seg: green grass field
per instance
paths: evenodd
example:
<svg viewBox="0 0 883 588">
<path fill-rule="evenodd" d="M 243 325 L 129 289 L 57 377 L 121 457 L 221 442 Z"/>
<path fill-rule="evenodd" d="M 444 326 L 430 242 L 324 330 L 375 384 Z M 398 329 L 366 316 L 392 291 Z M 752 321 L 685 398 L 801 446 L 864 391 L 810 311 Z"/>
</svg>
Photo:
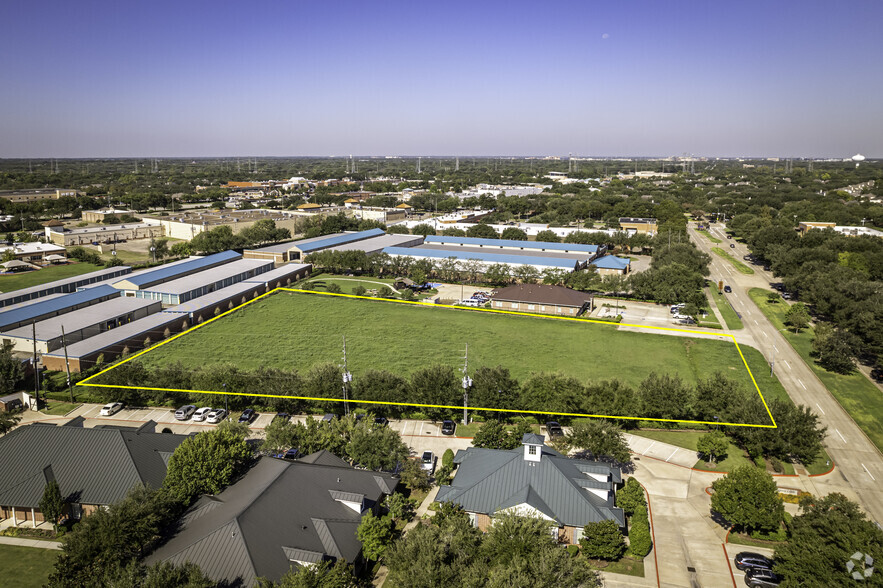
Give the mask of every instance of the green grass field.
<svg viewBox="0 0 883 588">
<path fill-rule="evenodd" d="M 39 588 L 48 582 L 49 574 L 53 571 L 56 559 L 61 552 L 57 550 L 26 547 L 4 544 L 0 544 L 0 587 L 21 588 Z"/>
<path fill-rule="evenodd" d="M 785 328 L 784 318 L 789 306 L 783 301 L 770 304 L 766 298 L 770 291 L 762 288 L 753 288 L 748 292 L 754 302 L 767 317 L 779 330 L 797 352 L 815 373 L 826 387 L 879 449 L 883 450 L 883 395 L 877 387 L 862 374 L 857 371 L 849 375 L 843 375 L 828 371 L 818 365 L 810 354 L 812 350 L 813 328 L 803 329 L 798 335 L 793 330 Z"/>
<path fill-rule="evenodd" d="M 49 266 L 38 270 L 9 275 L 0 276 L 0 292 L 5 293 L 38 285 L 99 270 L 103 267 L 85 263 L 72 263 L 65 265 Z"/>
<path fill-rule="evenodd" d="M 714 301 L 724 320 L 728 329 L 732 330 L 741 329 L 744 327 L 743 323 L 725 297 L 725 295 L 711 293 L 711 297 Z"/>
<path fill-rule="evenodd" d="M 714 253 L 730 262 L 734 266 L 736 270 L 743 274 L 750 275 L 755 273 L 753 269 L 738 260 L 725 250 L 719 247 L 713 247 L 712 250 Z"/>
<path fill-rule="evenodd" d="M 748 387 L 754 387 L 732 341 L 617 330 L 614 326 L 592 323 L 356 299 L 315 294 L 276 293 L 139 357 L 149 368 L 176 362 L 209 365 L 213 362 L 235 363 L 240 369 L 255 369 L 263 365 L 303 370 L 324 362 L 341 363 L 343 334 L 347 335 L 348 368 L 354 373 L 379 368 L 404 375 L 433 362 L 461 368 L 466 342 L 469 346 L 469 363 L 471 367 L 503 365 L 514 377 L 522 381 L 535 372 L 560 372 L 585 382 L 616 378 L 636 386 L 652 372 L 678 374 L 689 385 L 719 370 Z M 742 347 L 765 398 L 786 397 L 784 390 L 775 378 L 770 378 L 765 360 L 756 349 Z"/>
</svg>

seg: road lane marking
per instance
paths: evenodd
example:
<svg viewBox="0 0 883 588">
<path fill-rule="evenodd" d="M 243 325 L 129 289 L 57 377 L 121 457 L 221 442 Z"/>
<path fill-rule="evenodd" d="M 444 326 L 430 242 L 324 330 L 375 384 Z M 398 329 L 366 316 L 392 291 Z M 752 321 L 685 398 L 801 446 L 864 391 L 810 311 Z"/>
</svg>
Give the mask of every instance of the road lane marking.
<svg viewBox="0 0 883 588">
<path fill-rule="evenodd" d="M 846 439 L 845 438 L 839 430 L 835 428 L 835 430 L 840 437 L 844 443 L 846 443 Z"/>
<path fill-rule="evenodd" d="M 868 469 L 862 462 L 861 464 L 862 466 L 874 482 L 875 481 L 876 481 L 874 477 Z"/>
<path fill-rule="evenodd" d="M 816 402 L 817 408 L 818 406 L 820 412 L 824 415 L 825 415 L 825 413 L 821 406 L 817 403 Z"/>
<path fill-rule="evenodd" d="M 755 323 L 755 324 L 759 326 L 759 324 L 757 320 L 755 319 L 753 319 Z"/>
<path fill-rule="evenodd" d="M 804 385 L 802 381 L 798 378 L 797 380 L 804 389 L 805 390 L 807 390 L 806 386 Z"/>
<path fill-rule="evenodd" d="M 791 369 L 790 365 L 788 364 L 787 360 L 782 359 L 784 360 L 783 361 L 786 365 L 789 368 L 787 369 Z"/>
</svg>

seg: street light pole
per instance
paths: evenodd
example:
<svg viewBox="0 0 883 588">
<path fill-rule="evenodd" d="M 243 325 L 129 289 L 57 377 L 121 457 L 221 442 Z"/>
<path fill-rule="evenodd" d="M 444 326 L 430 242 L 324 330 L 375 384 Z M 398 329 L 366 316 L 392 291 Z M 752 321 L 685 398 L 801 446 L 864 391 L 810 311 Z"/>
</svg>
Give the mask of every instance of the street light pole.
<svg viewBox="0 0 883 588">
<path fill-rule="evenodd" d="M 464 363 L 462 385 L 464 391 L 463 426 L 468 425 L 468 390 L 474 381 L 468 377 L 468 343 L 466 343 L 466 353 L 464 359 Z"/>
</svg>

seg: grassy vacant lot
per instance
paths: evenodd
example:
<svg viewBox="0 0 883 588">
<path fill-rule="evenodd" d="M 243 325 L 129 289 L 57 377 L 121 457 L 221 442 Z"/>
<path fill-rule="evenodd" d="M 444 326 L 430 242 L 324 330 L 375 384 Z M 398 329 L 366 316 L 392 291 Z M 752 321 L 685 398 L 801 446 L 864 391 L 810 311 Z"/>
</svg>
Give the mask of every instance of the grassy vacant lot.
<svg viewBox="0 0 883 588">
<path fill-rule="evenodd" d="M 324 362 L 341 363 L 343 335 L 347 336 L 348 368 L 355 374 L 371 369 L 383 369 L 404 375 L 433 362 L 460 368 L 468 341 L 470 367 L 503 365 L 522 382 L 534 372 L 560 372 L 587 382 L 615 378 L 636 386 L 652 372 L 678 374 L 690 385 L 718 370 L 750 387 L 752 383 L 732 342 L 640 332 L 620 331 L 610 325 L 387 302 L 345 298 L 318 294 L 276 293 L 139 357 L 148 366 L 157 366 L 176 361 L 197 366 L 230 361 L 242 369 L 254 369 L 264 365 L 303 370 Z M 765 397 L 787 397 L 777 380 L 769 377 L 764 358 L 756 349 L 742 348 Z"/>
<path fill-rule="evenodd" d="M 744 325 L 728 301 L 723 294 L 717 294 L 713 292 L 710 294 L 728 327 L 731 330 L 742 329 Z"/>
<path fill-rule="evenodd" d="M 739 272 L 747 275 L 754 274 L 754 270 L 738 260 L 725 250 L 719 247 L 713 247 L 711 251 L 730 262 Z"/>
<path fill-rule="evenodd" d="M 0 587 L 32 588 L 39 588 L 47 583 L 49 575 L 53 570 L 56 559 L 61 552 L 57 550 L 26 547 L 3 544 L 0 544 L 0 583 Z"/>
<path fill-rule="evenodd" d="M 803 329 L 798 335 L 792 330 L 785 328 L 784 319 L 788 306 L 786 302 L 768 303 L 767 296 L 770 291 L 762 288 L 752 288 L 749 293 L 754 302 L 774 325 L 779 329 L 795 350 L 811 368 L 827 388 L 878 448 L 883 450 L 883 421 L 880 417 L 883 413 L 883 397 L 878 388 L 863 375 L 857 371 L 849 375 L 843 375 L 828 371 L 818 365 L 810 354 L 812 349 L 813 332 L 812 328 Z"/>
<path fill-rule="evenodd" d="M 42 269 L 4 276 L 0 276 L 0 292 L 5 293 L 38 285 L 99 270 L 102 267 L 86 263 L 71 263 L 66 265 L 49 266 Z"/>
</svg>

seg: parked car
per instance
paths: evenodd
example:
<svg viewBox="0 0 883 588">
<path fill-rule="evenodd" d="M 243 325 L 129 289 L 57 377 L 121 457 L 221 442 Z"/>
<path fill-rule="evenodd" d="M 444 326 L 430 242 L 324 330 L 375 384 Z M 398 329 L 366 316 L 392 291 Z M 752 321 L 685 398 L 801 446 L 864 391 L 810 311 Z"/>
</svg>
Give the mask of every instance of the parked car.
<svg viewBox="0 0 883 588">
<path fill-rule="evenodd" d="M 111 416 L 115 414 L 120 411 L 124 407 L 123 403 L 119 402 L 112 402 L 103 406 L 100 411 L 100 416 Z"/>
<path fill-rule="evenodd" d="M 192 405 L 185 405 L 176 410 L 174 415 L 176 420 L 182 421 L 189 419 L 193 415 L 197 408 L 196 406 Z"/>
<path fill-rule="evenodd" d="M 724 288 L 724 292 L 727 293 L 731 293 L 732 291 L 731 287 L 729 285 L 725 285 Z"/>
<path fill-rule="evenodd" d="M 671 314 L 675 314 L 679 313 L 680 310 L 686 306 L 686 304 L 682 303 L 680 304 L 676 304 L 671 306 L 670 308 L 670 312 Z"/>
<path fill-rule="evenodd" d="M 215 409 L 207 414 L 206 418 L 206 422 L 211 424 L 215 424 L 219 423 L 224 420 L 227 416 L 227 411 L 223 409 Z"/>
<path fill-rule="evenodd" d="M 731 243 L 730 246 L 730 248 L 735 248 L 735 244 Z"/>
<path fill-rule="evenodd" d="M 321 418 L 322 422 L 330 422 L 336 419 L 337 415 L 331 413 L 327 413 Z"/>
<path fill-rule="evenodd" d="M 871 378 L 879 382 L 883 380 L 883 368 L 875 368 L 871 370 L 870 374 Z"/>
<path fill-rule="evenodd" d="M 434 453 L 430 451 L 424 451 L 422 455 L 421 462 L 421 467 L 432 475 L 435 463 Z"/>
<path fill-rule="evenodd" d="M 556 437 L 563 436 L 564 432 L 562 428 L 557 421 L 550 421 L 545 424 L 547 432 L 550 437 Z"/>
<path fill-rule="evenodd" d="M 201 422 L 205 420 L 208 414 L 212 412 L 213 409 L 210 407 L 203 407 L 198 409 L 194 412 L 192 416 L 192 420 L 196 422 Z"/>
<path fill-rule="evenodd" d="M 727 238 L 728 239 L 732 239 L 732 235 L 729 235 L 728 233 Z"/>
<path fill-rule="evenodd" d="M 774 588 L 780 585 L 784 577 L 769 570 L 757 569 L 750 569 L 746 571 L 744 580 L 746 585 L 750 587 L 765 588 Z"/>
<path fill-rule="evenodd" d="M 768 558 L 760 554 L 752 552 L 740 552 L 734 557 L 734 561 L 736 568 L 743 571 L 752 570 L 771 570 L 773 566 L 774 562 Z"/>
<path fill-rule="evenodd" d="M 256 419 L 258 415 L 254 410 L 249 408 L 250 409 L 245 409 L 238 419 L 238 423 L 246 423 L 250 424 Z"/>
<path fill-rule="evenodd" d="M 453 435 L 456 428 L 456 424 L 450 420 L 446 420 L 442 422 L 441 433 L 444 435 Z"/>
<path fill-rule="evenodd" d="M 387 426 L 389 421 L 386 417 L 379 416 L 374 419 L 374 424 L 377 426 Z"/>
<path fill-rule="evenodd" d="M 286 422 L 290 421 L 290 416 L 288 413 L 282 412 L 278 412 L 273 418 L 272 422 L 276 422 L 277 420 L 281 420 Z"/>
<path fill-rule="evenodd" d="M 300 454 L 298 449 L 296 448 L 291 448 L 284 453 L 283 458 L 286 459 L 290 459 L 292 460 L 297 458 Z"/>
<path fill-rule="evenodd" d="M 683 318 L 678 321 L 679 324 L 688 325 L 694 325 L 696 324 L 696 320 L 691 317 L 685 317 L 687 318 Z"/>
</svg>

